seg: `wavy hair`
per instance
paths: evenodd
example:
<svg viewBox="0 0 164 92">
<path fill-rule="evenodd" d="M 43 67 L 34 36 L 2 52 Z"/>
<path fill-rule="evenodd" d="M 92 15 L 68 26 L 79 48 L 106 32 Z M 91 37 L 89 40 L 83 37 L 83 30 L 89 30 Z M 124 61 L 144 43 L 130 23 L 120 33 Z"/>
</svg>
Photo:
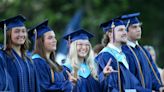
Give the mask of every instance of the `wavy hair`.
<svg viewBox="0 0 164 92">
<path fill-rule="evenodd" d="M 11 51 L 12 49 L 12 43 L 13 45 L 11 37 L 12 29 L 11 29 L 7 31 L 6 34 L 7 41 L 6 42 L 6 50 L 4 51 L 8 52 L 6 53 L 12 57 Z M 25 39 L 26 39 L 24 44 L 20 46 L 22 47 L 21 48 L 20 51 L 21 49 L 22 58 L 25 59 L 26 59 L 27 55 L 26 54 L 26 50 L 30 49 L 29 48 L 30 40 L 28 38 L 28 33 L 26 37 Z M 26 30 L 26 32 L 27 32 L 27 31 Z"/>
<path fill-rule="evenodd" d="M 107 46 L 107 45 L 110 41 L 110 39 L 108 35 L 109 32 L 112 32 L 111 28 L 110 30 L 106 32 L 103 36 L 101 43 L 104 47 Z"/>
<path fill-rule="evenodd" d="M 79 71 L 80 66 L 79 66 L 81 62 L 80 62 L 78 58 L 77 48 L 76 45 L 77 47 L 77 42 L 78 40 L 75 41 L 70 44 L 70 49 L 68 57 L 72 66 L 74 70 L 74 72 L 73 70 L 74 76 L 75 78 L 79 77 L 77 74 L 78 69 Z M 89 52 L 85 58 L 85 61 L 86 63 L 89 67 L 91 71 L 91 75 L 96 79 L 97 79 L 97 66 L 95 62 L 94 61 L 94 55 L 91 44 L 89 44 Z"/>
</svg>

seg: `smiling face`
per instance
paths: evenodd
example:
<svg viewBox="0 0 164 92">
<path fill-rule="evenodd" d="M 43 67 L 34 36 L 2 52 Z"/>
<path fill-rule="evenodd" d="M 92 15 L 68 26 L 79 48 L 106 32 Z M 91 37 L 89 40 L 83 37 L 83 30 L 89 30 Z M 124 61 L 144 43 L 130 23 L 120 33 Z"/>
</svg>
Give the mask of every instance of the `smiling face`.
<svg viewBox="0 0 164 92">
<path fill-rule="evenodd" d="M 127 41 L 127 33 L 125 29 L 125 27 L 126 26 L 123 25 L 115 27 L 114 31 L 115 33 L 115 38 L 116 42 L 122 43 L 126 43 Z"/>
<path fill-rule="evenodd" d="M 119 43 L 123 44 L 127 42 L 127 33 L 125 29 L 125 26 L 123 25 L 119 25 L 121 26 L 116 26 L 114 29 L 114 34 L 113 32 L 109 32 L 108 35 L 110 39 L 110 41 L 114 41 L 114 43 Z"/>
<path fill-rule="evenodd" d="M 44 46 L 46 50 L 47 51 L 51 52 L 56 50 L 56 46 L 57 42 L 56 37 L 54 31 L 48 31 L 50 32 L 46 32 L 44 35 Z"/>
<path fill-rule="evenodd" d="M 22 27 L 16 27 L 12 28 L 11 35 L 11 40 L 13 45 L 23 45 L 25 42 L 27 38 L 27 32 L 25 27 L 24 26 Z"/>
<path fill-rule="evenodd" d="M 90 44 L 88 40 L 78 40 L 76 45 L 77 49 L 77 53 L 79 58 L 83 58 L 83 59 L 88 55 L 90 48 Z"/>
<path fill-rule="evenodd" d="M 133 24 L 128 27 L 128 38 L 133 41 L 137 41 L 137 40 L 141 39 L 141 24 L 139 23 L 135 24 Z"/>
</svg>

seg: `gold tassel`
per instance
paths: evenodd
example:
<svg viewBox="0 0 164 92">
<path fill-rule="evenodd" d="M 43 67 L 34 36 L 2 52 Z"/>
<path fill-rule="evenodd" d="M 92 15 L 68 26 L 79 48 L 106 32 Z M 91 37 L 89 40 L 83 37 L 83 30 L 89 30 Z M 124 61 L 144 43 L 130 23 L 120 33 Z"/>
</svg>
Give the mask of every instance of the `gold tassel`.
<svg viewBox="0 0 164 92">
<path fill-rule="evenodd" d="M 6 48 L 6 34 L 7 28 L 5 22 L 4 24 L 4 46 L 3 50 L 7 49 Z"/>
<path fill-rule="evenodd" d="M 38 30 L 34 29 L 35 38 L 34 39 L 34 51 L 36 49 L 36 45 L 37 35 L 37 31 Z"/>
</svg>

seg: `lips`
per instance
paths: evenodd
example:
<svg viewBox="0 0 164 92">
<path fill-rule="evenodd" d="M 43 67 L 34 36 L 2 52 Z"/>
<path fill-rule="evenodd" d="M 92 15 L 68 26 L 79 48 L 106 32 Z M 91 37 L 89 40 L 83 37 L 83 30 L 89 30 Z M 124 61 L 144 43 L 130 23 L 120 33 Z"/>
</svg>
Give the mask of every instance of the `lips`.
<svg viewBox="0 0 164 92">
<path fill-rule="evenodd" d="M 56 44 L 52 44 L 52 46 L 56 46 Z"/>
<path fill-rule="evenodd" d="M 79 51 L 80 54 L 87 54 L 89 52 L 85 51 Z"/>
<path fill-rule="evenodd" d="M 16 40 L 21 41 L 25 41 L 25 38 L 19 38 Z"/>
</svg>

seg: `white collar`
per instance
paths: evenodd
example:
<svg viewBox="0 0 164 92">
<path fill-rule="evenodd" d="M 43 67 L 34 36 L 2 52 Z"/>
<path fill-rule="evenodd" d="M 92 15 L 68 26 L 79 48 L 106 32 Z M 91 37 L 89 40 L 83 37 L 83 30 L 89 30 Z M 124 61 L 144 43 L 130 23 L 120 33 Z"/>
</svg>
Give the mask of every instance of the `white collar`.
<svg viewBox="0 0 164 92">
<path fill-rule="evenodd" d="M 139 44 L 137 40 L 135 43 L 131 41 L 128 40 L 127 42 L 127 46 L 128 45 L 134 48 L 135 48 L 136 45 L 140 45 Z"/>
<path fill-rule="evenodd" d="M 110 43 L 109 42 L 107 46 L 115 50 L 119 53 L 123 52 L 122 51 L 121 48 L 119 48 Z"/>
</svg>

